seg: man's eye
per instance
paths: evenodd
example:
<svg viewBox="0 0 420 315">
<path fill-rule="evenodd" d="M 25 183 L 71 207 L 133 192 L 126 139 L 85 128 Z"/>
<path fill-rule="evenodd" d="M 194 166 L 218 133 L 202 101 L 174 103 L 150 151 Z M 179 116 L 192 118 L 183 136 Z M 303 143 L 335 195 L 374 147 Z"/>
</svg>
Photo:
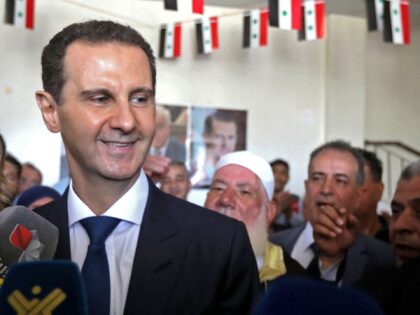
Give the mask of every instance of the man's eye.
<svg viewBox="0 0 420 315">
<path fill-rule="evenodd" d="M 142 105 L 149 103 L 149 98 L 147 96 L 141 95 L 137 95 L 130 98 L 130 102 L 133 104 Z"/>
<path fill-rule="evenodd" d="M 91 98 L 93 102 L 100 104 L 103 104 L 107 102 L 110 98 L 107 96 L 101 95 L 103 96 L 99 96 L 93 97 Z"/>
<path fill-rule="evenodd" d="M 252 192 L 248 190 L 241 190 L 239 191 L 240 195 L 244 196 L 248 196 L 252 195 Z"/>
<path fill-rule="evenodd" d="M 216 186 L 212 186 L 210 189 L 210 190 L 215 192 L 219 192 L 223 191 L 223 188 L 221 187 Z"/>
</svg>

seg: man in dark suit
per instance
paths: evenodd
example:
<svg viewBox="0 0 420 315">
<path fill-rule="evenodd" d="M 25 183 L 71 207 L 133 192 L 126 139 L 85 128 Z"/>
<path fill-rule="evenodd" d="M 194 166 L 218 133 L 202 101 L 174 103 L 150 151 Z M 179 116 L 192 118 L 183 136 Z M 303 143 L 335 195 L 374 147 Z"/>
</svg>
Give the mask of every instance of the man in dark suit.
<svg viewBox="0 0 420 315">
<path fill-rule="evenodd" d="M 150 45 L 132 28 L 108 21 L 89 21 L 68 26 L 56 35 L 43 50 L 42 63 L 44 91 L 36 91 L 36 98 L 47 128 L 52 132 L 60 132 L 66 149 L 71 177 L 70 185 L 60 200 L 35 210 L 56 225 L 60 230 L 56 259 L 71 259 L 81 267 L 87 293 L 89 314 L 169 314 L 247 314 L 258 294 L 258 273 L 244 224 L 165 194 L 155 187 L 142 168 L 155 132 L 155 61 Z"/>
<path fill-rule="evenodd" d="M 379 265 L 393 265 L 393 255 L 391 247 L 385 243 L 356 232 L 357 220 L 353 214 L 359 198 L 364 178 L 363 165 L 363 159 L 358 151 L 345 142 L 341 141 L 333 141 L 320 146 L 311 153 L 308 171 L 308 178 L 305 182 L 306 192 L 306 203 L 309 222 L 304 226 L 290 229 L 273 234 L 270 239 L 275 243 L 280 245 L 306 269 L 316 277 L 344 285 L 354 285 L 368 268 Z M 322 225 L 332 216 L 336 218 L 338 226 L 331 230 Z"/>
</svg>

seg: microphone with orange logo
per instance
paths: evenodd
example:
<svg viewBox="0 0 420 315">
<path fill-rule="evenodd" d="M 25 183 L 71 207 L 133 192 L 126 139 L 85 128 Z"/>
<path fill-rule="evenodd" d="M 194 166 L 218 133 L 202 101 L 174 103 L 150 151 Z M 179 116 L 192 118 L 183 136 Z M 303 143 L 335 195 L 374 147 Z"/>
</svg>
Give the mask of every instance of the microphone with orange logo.
<svg viewBox="0 0 420 315">
<path fill-rule="evenodd" d="M 57 245 L 59 233 L 57 227 L 36 213 L 22 206 L 16 206 L 3 209 L 0 213 L 0 287 L 10 267 L 15 264 L 21 262 L 26 262 L 52 259 L 54 255 Z"/>
</svg>

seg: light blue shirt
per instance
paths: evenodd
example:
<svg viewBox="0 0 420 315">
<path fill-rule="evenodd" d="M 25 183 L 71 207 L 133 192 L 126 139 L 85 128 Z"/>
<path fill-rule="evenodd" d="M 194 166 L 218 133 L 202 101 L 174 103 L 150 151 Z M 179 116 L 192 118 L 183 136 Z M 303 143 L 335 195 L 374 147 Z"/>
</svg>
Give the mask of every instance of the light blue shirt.
<svg viewBox="0 0 420 315">
<path fill-rule="evenodd" d="M 121 221 L 107 239 L 105 243 L 110 273 L 110 284 L 111 290 L 110 299 L 110 315 L 119 315 L 123 314 L 125 304 L 139 235 L 149 190 L 149 185 L 147 179 L 143 170 L 142 170 L 139 178 L 133 186 L 102 215 L 121 219 Z M 81 199 L 76 194 L 73 189 L 73 183 L 70 181 L 68 197 L 68 210 L 71 256 L 72 260 L 82 269 L 90 240 L 85 230 L 79 221 L 85 218 L 96 216 Z"/>
</svg>

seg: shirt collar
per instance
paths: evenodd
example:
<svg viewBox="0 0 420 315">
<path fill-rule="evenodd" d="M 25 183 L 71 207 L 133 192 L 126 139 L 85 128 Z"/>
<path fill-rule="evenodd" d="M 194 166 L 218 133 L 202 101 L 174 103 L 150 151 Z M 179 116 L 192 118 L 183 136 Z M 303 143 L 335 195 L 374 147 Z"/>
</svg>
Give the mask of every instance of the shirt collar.
<svg viewBox="0 0 420 315">
<path fill-rule="evenodd" d="M 149 184 L 146 176 L 142 168 L 139 178 L 129 190 L 108 209 L 107 209 L 103 215 L 113 217 L 139 225 L 141 224 L 147 200 L 149 189 Z M 94 212 L 77 196 L 73 189 L 73 184 L 71 180 L 70 182 L 67 202 L 68 204 L 68 209 L 69 227 L 85 218 L 95 216 Z"/>
</svg>

